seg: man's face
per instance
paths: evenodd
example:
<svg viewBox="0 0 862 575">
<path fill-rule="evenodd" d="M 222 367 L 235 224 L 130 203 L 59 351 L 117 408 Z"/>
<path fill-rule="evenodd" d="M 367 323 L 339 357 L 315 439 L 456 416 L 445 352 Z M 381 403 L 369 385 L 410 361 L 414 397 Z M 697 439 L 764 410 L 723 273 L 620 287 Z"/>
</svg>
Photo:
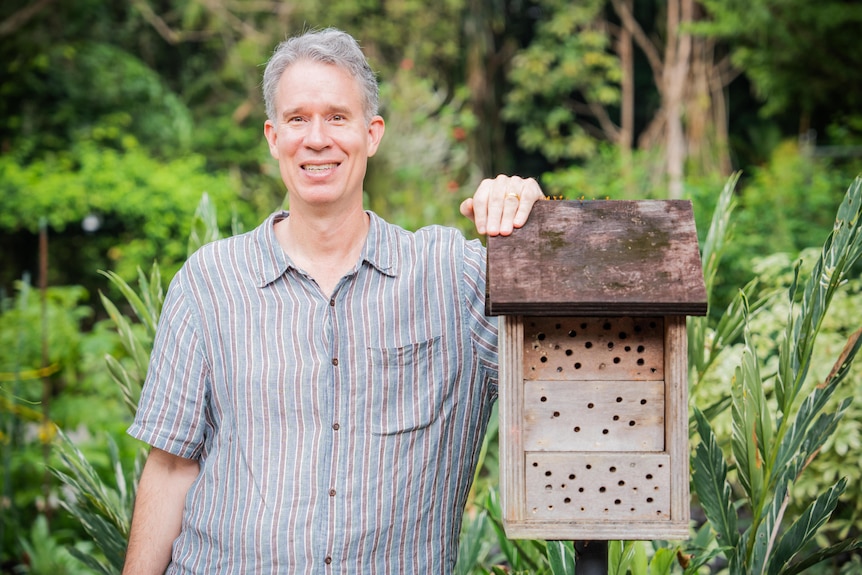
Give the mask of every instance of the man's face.
<svg viewBox="0 0 862 575">
<path fill-rule="evenodd" d="M 299 61 L 286 69 L 279 81 L 275 102 L 276 122 L 266 120 L 265 133 L 272 156 L 278 160 L 281 176 L 289 192 L 292 209 L 305 205 L 312 207 L 348 206 L 357 201 L 361 207 L 362 189 L 368 158 L 374 155 L 384 132 L 384 121 L 377 115 L 368 123 L 365 119 L 362 95 L 358 83 L 348 72 L 337 66 L 307 61 Z"/>
</svg>

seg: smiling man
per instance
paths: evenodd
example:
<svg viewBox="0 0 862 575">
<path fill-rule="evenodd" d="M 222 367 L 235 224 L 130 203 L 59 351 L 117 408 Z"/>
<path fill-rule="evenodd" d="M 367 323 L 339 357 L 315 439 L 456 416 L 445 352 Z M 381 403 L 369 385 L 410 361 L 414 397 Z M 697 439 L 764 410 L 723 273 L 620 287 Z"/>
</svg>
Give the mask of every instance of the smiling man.
<svg viewBox="0 0 862 575">
<path fill-rule="evenodd" d="M 267 66 L 263 83 L 268 117 L 263 130 L 289 195 L 290 212 L 275 212 L 256 231 L 202 246 L 176 275 L 168 290 L 138 411 L 129 433 L 153 446 L 140 480 L 124 573 L 322 573 L 448 574 L 455 566 L 462 513 L 497 388 L 496 323 L 484 317 L 485 251 L 479 241 L 467 241 L 459 232 L 436 225 L 410 233 L 362 208 L 363 185 L 368 159 L 376 153 L 386 127 L 378 114 L 377 81 L 354 38 L 331 28 L 294 37 L 279 45 Z M 500 176 L 483 182 L 461 208 L 483 234 L 506 234 L 524 224 L 534 202 L 544 196 L 534 180 Z"/>
</svg>

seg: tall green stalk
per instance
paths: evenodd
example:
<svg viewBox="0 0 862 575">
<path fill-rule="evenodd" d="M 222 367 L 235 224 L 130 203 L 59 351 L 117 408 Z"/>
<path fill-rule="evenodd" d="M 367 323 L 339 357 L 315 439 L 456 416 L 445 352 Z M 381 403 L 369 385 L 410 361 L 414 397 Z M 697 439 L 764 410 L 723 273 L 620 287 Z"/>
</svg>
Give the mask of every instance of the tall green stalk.
<svg viewBox="0 0 862 575">
<path fill-rule="evenodd" d="M 862 179 L 857 179 L 848 190 L 838 211 L 834 226 L 801 293 L 798 264 L 788 294 L 790 309 L 783 337 L 779 346 L 779 366 L 773 393 L 769 392 L 760 370 L 760 361 L 749 330 L 749 306 L 746 297 L 742 297 L 744 316 L 744 351 L 731 383 L 732 427 L 731 450 L 742 495 L 741 507 L 733 502 L 734 490 L 728 478 L 728 464 L 705 414 L 695 408 L 696 429 L 701 439 L 693 458 L 693 488 L 716 535 L 721 551 L 728 561 L 731 574 L 788 575 L 801 572 L 816 563 L 848 550 L 862 548 L 862 542 L 855 540 L 842 542 L 813 553 L 809 550 L 819 529 L 829 520 L 847 483 L 842 479 L 814 499 L 799 518 L 786 527 L 785 513 L 790 500 L 790 488 L 835 429 L 850 401 L 847 397 L 831 412 L 826 411 L 827 404 L 838 390 L 862 344 L 862 329 L 851 336 L 827 380 L 813 387 L 804 399 L 800 399 L 806 384 L 816 338 L 833 297 L 862 253 Z M 750 525 L 740 533 L 739 512 L 750 516 Z"/>
</svg>

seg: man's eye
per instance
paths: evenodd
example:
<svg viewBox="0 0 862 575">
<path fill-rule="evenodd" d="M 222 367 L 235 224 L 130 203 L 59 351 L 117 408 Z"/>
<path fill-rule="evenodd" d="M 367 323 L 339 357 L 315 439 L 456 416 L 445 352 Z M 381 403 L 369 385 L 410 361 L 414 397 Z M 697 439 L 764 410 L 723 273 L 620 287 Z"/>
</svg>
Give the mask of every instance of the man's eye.
<svg viewBox="0 0 862 575">
<path fill-rule="evenodd" d="M 340 122 L 345 120 L 345 118 L 343 115 L 337 114 L 332 117 L 332 118 L 335 122 L 336 121 Z"/>
</svg>

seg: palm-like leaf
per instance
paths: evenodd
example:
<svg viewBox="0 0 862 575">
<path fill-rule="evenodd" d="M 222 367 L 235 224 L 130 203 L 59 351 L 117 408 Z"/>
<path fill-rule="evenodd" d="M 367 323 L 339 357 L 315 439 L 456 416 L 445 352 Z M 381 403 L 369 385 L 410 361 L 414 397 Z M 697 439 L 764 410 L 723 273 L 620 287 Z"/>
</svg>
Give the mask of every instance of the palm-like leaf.
<svg viewBox="0 0 862 575">
<path fill-rule="evenodd" d="M 857 178 L 839 208 L 834 228 L 828 238 L 799 299 L 800 265 L 796 266 L 788 295 L 791 304 L 784 336 L 779 344 L 779 365 L 774 388 L 779 414 L 774 421 L 769 413 L 757 356 L 746 327 L 745 350 L 735 374 L 732 393 L 732 449 L 752 524 L 740 536 L 736 532 L 736 513 L 730 500 L 731 490 L 726 478 L 727 466 L 707 420 L 701 412 L 695 411 L 697 429 L 702 439 L 695 452 L 693 486 L 728 559 L 730 574 L 765 573 L 779 575 L 800 572 L 800 565 L 809 566 L 849 546 L 836 546 L 801 559 L 793 567 L 787 565 L 804 551 L 830 516 L 845 485 L 844 479 L 810 504 L 803 515 L 782 533 L 782 524 L 789 501 L 790 487 L 834 431 L 849 403 L 847 398 L 833 412 L 825 412 L 860 348 L 860 331 L 852 336 L 826 381 L 813 389 L 801 403 L 797 401 L 809 372 L 815 341 L 832 299 L 862 252 L 862 179 Z"/>
</svg>

